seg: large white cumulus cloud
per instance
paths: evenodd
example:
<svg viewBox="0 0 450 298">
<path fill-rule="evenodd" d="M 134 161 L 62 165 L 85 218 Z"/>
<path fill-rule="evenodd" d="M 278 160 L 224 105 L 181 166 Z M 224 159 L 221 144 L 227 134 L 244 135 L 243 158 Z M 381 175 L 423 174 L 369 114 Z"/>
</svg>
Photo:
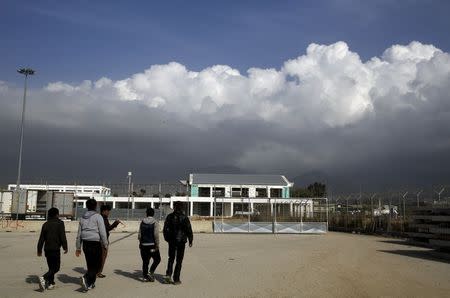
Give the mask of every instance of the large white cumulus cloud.
<svg viewBox="0 0 450 298">
<path fill-rule="evenodd" d="M 144 71 L 122 80 L 114 81 L 103 78 L 95 82 L 85 81 L 78 85 L 72 85 L 62 82 L 50 83 L 44 89 L 50 93 L 57 93 L 61 96 L 69 95 L 90 96 L 100 99 L 107 95 L 111 99 L 122 101 L 139 101 L 151 108 L 172 112 L 184 119 L 201 115 L 216 115 L 207 119 L 220 120 L 236 117 L 259 117 L 267 121 L 283 122 L 287 125 L 312 124 L 334 127 L 343 126 L 357 122 L 369 114 L 375 112 L 374 106 L 379 98 L 394 92 L 399 95 L 414 93 L 425 99 L 424 95 L 419 93 L 425 86 L 447 81 L 449 56 L 433 46 L 414 42 L 406 46 L 395 45 L 387 49 L 381 57 L 375 57 L 366 62 L 361 61 L 357 53 L 351 51 L 345 42 L 338 42 L 331 45 L 310 44 L 305 54 L 285 62 L 280 69 L 270 69 L 250 68 L 246 74 L 242 74 L 237 70 L 225 65 L 217 65 L 198 71 L 188 70 L 184 65 L 174 62 L 163 65 L 155 65 Z M 414 102 L 398 97 L 389 99 L 391 107 L 412 106 Z M 219 111 L 226 110 L 226 114 Z"/>
<path fill-rule="evenodd" d="M 450 55 L 434 46 L 414 41 L 407 45 L 393 45 L 378 57 L 364 61 L 343 42 L 327 45 L 310 44 L 303 55 L 287 61 L 277 69 L 250 68 L 245 74 L 227 65 L 215 65 L 196 72 L 177 62 L 154 66 L 117 82 L 107 78 L 75 84 L 64 82 L 53 82 L 40 89 L 31 90 L 31 95 L 41 104 L 35 105 L 29 121 L 43 125 L 86 129 L 93 117 L 106 118 L 102 125 L 125 131 L 144 131 L 147 136 L 169 134 L 182 126 L 193 132 L 204 133 L 209 140 L 220 135 L 225 147 L 231 143 L 238 143 L 240 149 L 229 153 L 227 164 L 263 171 L 305 167 L 336 168 L 367 159 L 365 152 L 372 152 L 374 157 L 381 160 L 392 155 L 393 149 L 400 147 L 399 134 L 420 138 L 429 144 L 435 142 L 441 150 L 450 147 L 447 133 L 440 128 L 450 124 Z M 0 81 L 1 115 L 5 119 L 15 112 L 16 107 L 5 99 L 20 95 L 20 89 Z M 183 143 L 197 142 L 191 146 L 210 144 L 191 137 Z M 221 139 L 214 139 L 216 149 L 221 147 Z M 167 118 L 176 123 L 176 127 L 165 123 Z M 244 135 L 248 136 L 247 142 L 242 140 Z"/>
</svg>

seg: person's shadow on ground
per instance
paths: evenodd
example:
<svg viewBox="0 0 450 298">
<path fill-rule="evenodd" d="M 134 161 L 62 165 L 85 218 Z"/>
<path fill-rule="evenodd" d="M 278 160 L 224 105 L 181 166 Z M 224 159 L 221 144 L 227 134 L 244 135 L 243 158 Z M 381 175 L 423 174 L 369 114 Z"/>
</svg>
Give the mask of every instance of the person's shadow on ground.
<svg viewBox="0 0 450 298">
<path fill-rule="evenodd" d="M 82 267 L 76 267 L 72 269 L 74 270 L 73 271 L 77 272 L 81 274 L 85 274 L 86 272 L 86 270 Z"/>
<path fill-rule="evenodd" d="M 36 275 L 27 275 L 29 276 L 25 278 L 25 282 L 29 284 L 38 284 L 39 282 L 39 277 Z"/>
<path fill-rule="evenodd" d="M 129 272 L 118 269 L 115 269 L 114 272 L 116 274 L 121 275 L 125 277 L 139 281 L 141 281 L 142 274 L 140 270 L 136 270 L 133 272 Z"/>
<path fill-rule="evenodd" d="M 39 276 L 35 275 L 29 275 L 25 278 L 25 282 L 29 284 L 36 284 L 36 286 L 39 282 Z M 33 290 L 36 292 L 43 292 L 40 289 L 40 288 Z"/>
<path fill-rule="evenodd" d="M 80 285 L 80 279 L 81 278 L 77 277 L 70 276 L 66 274 L 59 274 L 57 277 L 57 278 L 61 283 L 66 284 L 75 284 Z"/>
<path fill-rule="evenodd" d="M 129 272 L 118 269 L 117 269 L 113 271 L 116 274 L 142 282 L 142 271 L 140 270 L 136 270 L 133 272 Z M 164 276 L 160 274 L 154 274 L 155 280 L 156 281 L 157 281 L 160 283 L 164 283 Z"/>
<path fill-rule="evenodd" d="M 57 278 L 61 283 L 66 284 L 73 284 L 80 285 L 80 278 L 67 275 L 68 274 L 59 274 L 57 277 Z M 81 287 L 77 289 L 74 291 L 80 292 L 84 292 L 83 288 Z"/>
</svg>

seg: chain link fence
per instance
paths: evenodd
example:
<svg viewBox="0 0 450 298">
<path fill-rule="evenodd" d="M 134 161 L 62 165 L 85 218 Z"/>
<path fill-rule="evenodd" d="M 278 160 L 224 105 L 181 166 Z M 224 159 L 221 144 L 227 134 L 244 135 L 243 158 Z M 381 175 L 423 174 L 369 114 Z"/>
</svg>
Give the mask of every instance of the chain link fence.
<svg viewBox="0 0 450 298">
<path fill-rule="evenodd" d="M 407 189 L 396 191 L 392 191 L 368 193 L 355 193 L 334 195 L 329 197 L 329 229 L 333 231 L 364 233 L 389 234 L 395 236 L 405 236 L 415 228 L 412 225 L 413 219 L 418 210 L 442 206 L 440 207 L 450 206 L 450 186 L 442 186 L 429 189 Z"/>
</svg>

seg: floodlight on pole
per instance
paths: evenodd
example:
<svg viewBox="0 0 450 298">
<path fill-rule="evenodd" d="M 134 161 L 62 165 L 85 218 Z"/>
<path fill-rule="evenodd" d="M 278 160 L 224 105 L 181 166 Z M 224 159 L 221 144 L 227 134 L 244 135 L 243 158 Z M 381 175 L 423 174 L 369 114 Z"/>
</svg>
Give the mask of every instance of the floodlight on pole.
<svg viewBox="0 0 450 298">
<path fill-rule="evenodd" d="M 420 195 L 423 191 L 424 190 L 420 190 L 416 195 L 417 199 L 417 207 L 419 207 L 419 199 Z"/>
<path fill-rule="evenodd" d="M 438 194 L 438 201 L 440 202 L 441 195 L 445 189 L 445 187 L 443 187 L 439 192 L 435 191 L 434 192 Z"/>
<path fill-rule="evenodd" d="M 18 198 L 17 207 L 16 219 L 18 219 L 19 210 L 20 196 L 21 171 L 22 163 L 23 142 L 24 130 L 25 116 L 26 106 L 27 84 L 28 76 L 30 75 L 34 75 L 35 73 L 34 69 L 28 68 L 22 68 L 17 70 L 18 73 L 23 75 L 25 76 L 24 83 L 24 91 L 22 109 L 21 121 L 20 136 L 19 144 L 18 163 L 16 190 Z"/>
</svg>

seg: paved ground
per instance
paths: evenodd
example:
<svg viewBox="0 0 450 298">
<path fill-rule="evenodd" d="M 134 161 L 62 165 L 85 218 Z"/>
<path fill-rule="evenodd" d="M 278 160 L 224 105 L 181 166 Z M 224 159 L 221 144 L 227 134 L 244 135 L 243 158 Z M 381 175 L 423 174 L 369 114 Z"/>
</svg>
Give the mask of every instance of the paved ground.
<svg viewBox="0 0 450 298">
<path fill-rule="evenodd" d="M 43 293 L 37 292 L 36 276 L 46 269 L 45 259 L 36 257 L 35 250 L 38 235 L 34 233 L 0 233 L 0 297 L 84 297 L 142 297 L 146 296 L 161 297 L 377 297 L 381 296 L 402 297 L 450 297 L 450 262 L 437 256 L 434 252 L 421 248 L 408 246 L 399 241 L 369 236 L 333 233 L 325 235 L 228 235 L 196 234 L 193 249 L 187 249 L 182 275 L 183 284 L 179 286 L 167 285 L 159 283 L 143 283 L 137 280 L 140 275 L 140 258 L 138 254 L 136 234 L 116 233 L 111 235 L 112 244 L 105 271 L 107 278 L 97 281 L 97 288 L 87 293 L 79 293 L 78 278 L 84 267 L 84 258 L 75 258 L 74 253 L 74 234 L 68 234 L 71 252 L 63 257 L 61 270 L 57 276 L 57 289 Z M 156 273 L 164 274 L 166 264 L 166 245 L 162 247 L 163 260 Z"/>
</svg>

